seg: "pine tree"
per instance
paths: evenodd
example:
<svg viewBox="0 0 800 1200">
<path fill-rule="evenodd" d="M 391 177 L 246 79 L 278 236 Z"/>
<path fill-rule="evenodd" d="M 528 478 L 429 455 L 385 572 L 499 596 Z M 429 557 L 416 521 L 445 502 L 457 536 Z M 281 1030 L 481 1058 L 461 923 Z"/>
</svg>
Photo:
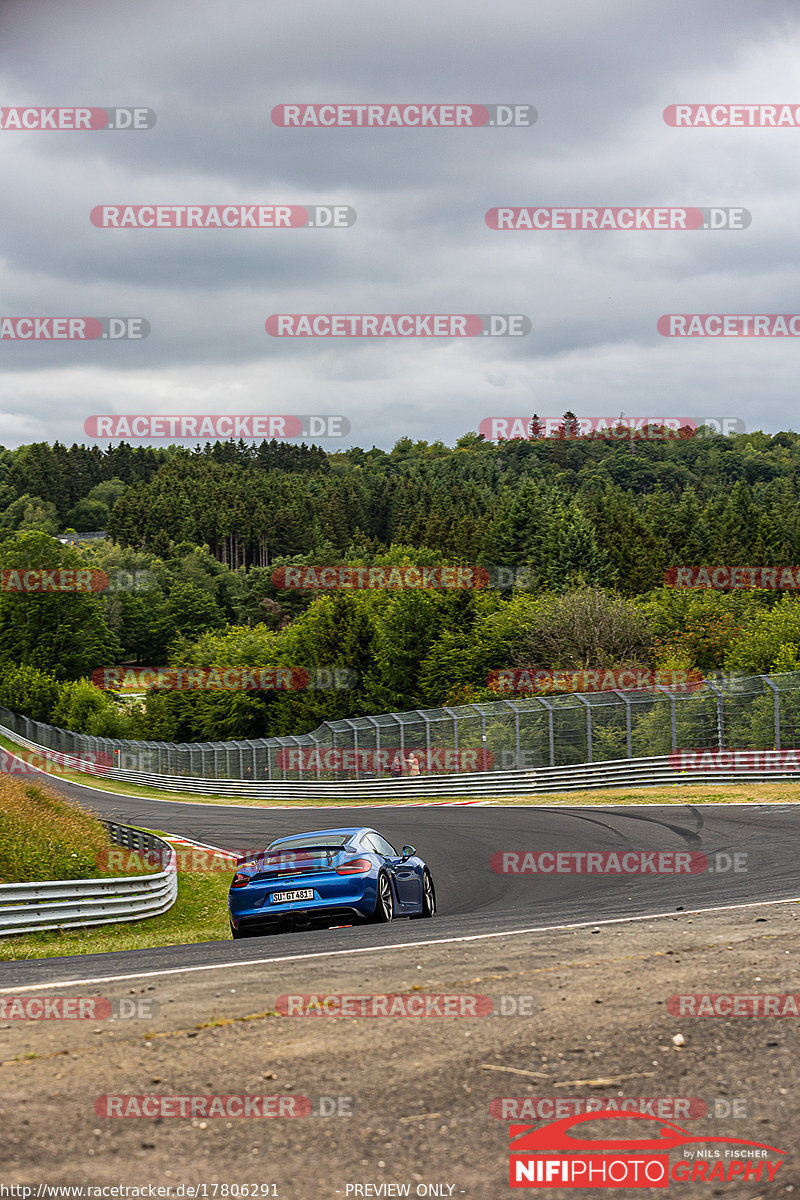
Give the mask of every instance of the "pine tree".
<svg viewBox="0 0 800 1200">
<path fill-rule="evenodd" d="M 613 582 L 614 572 L 607 553 L 601 546 L 595 528 L 575 502 L 559 507 L 551 534 L 545 577 L 552 588 L 562 590 L 569 586 L 582 585 L 605 586 Z"/>
<path fill-rule="evenodd" d="M 544 427 L 537 414 L 534 414 L 529 424 L 528 433 L 529 440 L 541 440 L 544 436 Z"/>
<path fill-rule="evenodd" d="M 570 440 L 577 439 L 579 435 L 579 422 L 577 416 L 569 410 L 563 414 L 561 427 L 560 425 L 558 433 L 559 438 L 566 440 Z"/>
</svg>

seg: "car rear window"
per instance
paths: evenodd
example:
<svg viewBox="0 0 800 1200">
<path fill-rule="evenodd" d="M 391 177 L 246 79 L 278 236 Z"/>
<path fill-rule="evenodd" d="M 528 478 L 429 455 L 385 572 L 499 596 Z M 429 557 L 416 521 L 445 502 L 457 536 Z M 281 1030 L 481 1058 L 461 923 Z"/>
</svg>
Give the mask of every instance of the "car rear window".
<svg viewBox="0 0 800 1200">
<path fill-rule="evenodd" d="M 349 834 L 337 834 L 333 835 L 319 835 L 295 838 L 278 844 L 274 844 L 267 849 L 266 856 L 271 858 L 289 851 L 328 847 L 339 848 L 347 844 L 353 836 Z"/>
</svg>

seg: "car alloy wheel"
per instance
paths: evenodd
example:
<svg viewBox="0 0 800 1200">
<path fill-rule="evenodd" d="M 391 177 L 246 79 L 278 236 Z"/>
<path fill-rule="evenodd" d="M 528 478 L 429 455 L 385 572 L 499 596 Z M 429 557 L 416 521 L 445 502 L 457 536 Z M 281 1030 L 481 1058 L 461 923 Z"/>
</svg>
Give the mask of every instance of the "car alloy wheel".
<svg viewBox="0 0 800 1200">
<path fill-rule="evenodd" d="M 378 877 L 376 903 L 373 919 L 374 923 L 386 923 L 392 920 L 394 913 L 394 907 L 390 881 L 385 872 L 381 872 Z"/>
<path fill-rule="evenodd" d="M 422 905 L 420 913 L 414 915 L 417 918 L 431 918 L 435 915 L 436 909 L 436 904 L 435 891 L 432 878 L 427 868 L 423 871 L 422 884 Z"/>
</svg>

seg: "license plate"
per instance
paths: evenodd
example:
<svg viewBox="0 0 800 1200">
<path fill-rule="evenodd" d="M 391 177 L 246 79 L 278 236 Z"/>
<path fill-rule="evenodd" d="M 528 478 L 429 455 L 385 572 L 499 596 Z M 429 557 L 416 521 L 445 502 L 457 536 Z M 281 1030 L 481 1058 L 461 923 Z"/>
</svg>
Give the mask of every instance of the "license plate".
<svg viewBox="0 0 800 1200">
<path fill-rule="evenodd" d="M 302 889 L 297 890 L 273 893 L 270 899 L 270 903 L 280 903 L 301 900 L 310 900 L 314 898 L 314 893 L 313 889 Z"/>
</svg>

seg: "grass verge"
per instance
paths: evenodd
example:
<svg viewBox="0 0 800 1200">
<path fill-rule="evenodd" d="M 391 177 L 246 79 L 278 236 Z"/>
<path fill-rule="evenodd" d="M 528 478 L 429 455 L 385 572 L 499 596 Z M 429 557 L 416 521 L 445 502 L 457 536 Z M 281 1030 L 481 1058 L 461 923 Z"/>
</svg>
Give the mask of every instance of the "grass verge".
<svg viewBox="0 0 800 1200">
<path fill-rule="evenodd" d="M 493 803 L 500 805 L 572 806 L 653 805 L 685 804 L 800 803 L 800 783 L 778 780 L 770 783 L 736 784 L 703 784 L 626 788 L 618 788 L 550 793 L 544 795 L 497 798 Z"/>
<path fill-rule="evenodd" d="M 62 797 L 49 790 L 41 777 L 27 780 L 0 776 L 0 884 L 95 878 L 128 872 L 107 869 L 108 855 L 113 849 L 106 827 L 81 805 L 66 803 Z"/>
</svg>

